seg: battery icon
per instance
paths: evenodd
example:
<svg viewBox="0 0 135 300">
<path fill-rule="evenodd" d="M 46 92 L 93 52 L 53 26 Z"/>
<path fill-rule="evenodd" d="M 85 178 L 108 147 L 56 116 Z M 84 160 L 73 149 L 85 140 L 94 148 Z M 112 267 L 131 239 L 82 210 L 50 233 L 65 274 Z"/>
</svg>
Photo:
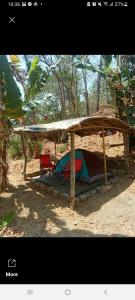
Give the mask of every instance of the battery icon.
<svg viewBox="0 0 135 300">
<path fill-rule="evenodd" d="M 26 6 L 26 2 L 22 2 L 22 6 Z"/>
</svg>

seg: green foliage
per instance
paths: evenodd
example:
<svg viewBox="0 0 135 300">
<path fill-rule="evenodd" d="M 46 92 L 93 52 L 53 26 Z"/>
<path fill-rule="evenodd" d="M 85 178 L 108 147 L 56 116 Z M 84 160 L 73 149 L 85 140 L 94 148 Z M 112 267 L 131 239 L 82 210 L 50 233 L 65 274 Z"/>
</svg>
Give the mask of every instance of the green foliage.
<svg viewBox="0 0 135 300">
<path fill-rule="evenodd" d="M 15 81 L 8 62 L 7 57 L 6 55 L 0 55 L 0 75 L 3 80 L 3 91 L 5 104 L 6 110 L 6 116 L 10 118 L 17 118 L 23 116 L 22 105 L 21 97 L 19 89 L 16 82 Z"/>
<path fill-rule="evenodd" d="M 43 143 L 42 142 L 38 142 L 39 152 L 40 155 L 43 149 Z"/>
<path fill-rule="evenodd" d="M 13 159 L 17 158 L 21 158 L 23 153 L 22 149 L 22 145 L 21 141 L 20 136 L 14 136 L 14 137 L 10 139 L 9 144 L 9 156 Z"/>
<path fill-rule="evenodd" d="M 86 55 L 40 55 L 36 56 L 32 55 L 24 55 L 28 69 L 26 79 L 26 85 L 24 106 L 26 110 L 25 115 L 26 125 L 33 123 L 34 115 L 37 123 L 50 122 L 68 118 L 86 115 L 86 99 L 84 90 L 89 89 L 91 77 L 95 78 L 95 87 L 94 92 L 88 91 L 88 99 L 90 107 L 94 108 L 94 106 L 97 100 L 97 90 L 96 86 L 97 82 L 97 76 L 100 72 L 101 77 L 100 82 L 100 104 L 113 104 L 117 105 L 122 103 L 124 98 L 134 98 L 135 81 L 133 77 L 133 73 L 135 76 L 135 56 L 126 55 L 120 60 L 118 55 L 103 55 L 96 58 L 96 63 L 93 59 L 94 56 Z M 119 64 L 120 61 L 120 70 L 114 68 L 113 63 L 115 58 Z M 87 70 L 86 87 L 84 84 L 83 74 L 86 74 L 83 70 Z M 99 58 L 102 58 L 102 68 L 100 68 Z M 18 106 L 16 104 L 12 113 L 16 115 L 15 107 Z M 42 94 L 40 101 L 36 99 Z M 47 122 L 44 116 L 48 116 Z M 93 109 L 89 111 L 93 113 Z M 123 58 L 125 61 L 123 65 Z"/>
<path fill-rule="evenodd" d="M 0 74 L 5 73 L 9 73 L 10 72 L 9 65 L 6 55 L 0 55 Z"/>
<path fill-rule="evenodd" d="M 102 59 L 105 66 L 108 67 L 109 67 L 112 61 L 112 55 L 102 55 Z"/>
<path fill-rule="evenodd" d="M 0 225 L 0 229 L 2 229 L 2 228 L 7 226 L 11 224 L 15 218 L 15 213 L 13 212 L 9 212 L 9 213 L 2 217 L 1 216 Z"/>
<path fill-rule="evenodd" d="M 130 68 L 128 67 L 127 58 L 126 59 L 126 64 L 124 61 L 123 65 L 121 61 L 121 67 L 116 69 L 114 69 L 108 68 L 104 69 L 105 76 L 109 86 L 113 101 L 115 104 L 118 114 L 118 115 L 122 120 L 125 115 L 126 111 L 126 107 L 128 107 L 130 105 L 135 105 L 135 78 L 130 71 Z"/>
<path fill-rule="evenodd" d="M 39 153 L 40 155 L 43 149 L 43 142 L 38 140 L 37 144 L 38 144 Z M 31 146 L 34 154 L 34 147 L 35 143 L 34 140 L 31 140 Z"/>
<path fill-rule="evenodd" d="M 27 100 L 34 99 L 37 94 L 41 91 L 47 80 L 49 76 L 49 73 L 40 66 L 39 57 L 37 56 L 35 56 L 31 63 L 30 68 L 28 75 L 28 83 L 25 95 L 25 100 Z"/>
<path fill-rule="evenodd" d="M 15 136 L 11 138 L 10 137 L 9 146 L 9 157 L 13 159 L 19 159 L 23 158 L 23 155 L 22 144 L 20 136 Z M 33 154 L 34 154 L 34 150 L 35 140 L 33 139 L 30 140 L 30 144 L 32 153 L 30 153 L 27 138 L 25 140 L 25 144 L 27 155 L 27 157 L 31 159 Z M 42 152 L 43 148 L 43 143 L 42 141 L 38 141 L 39 155 Z"/>
<path fill-rule="evenodd" d="M 66 151 L 67 147 L 67 143 L 66 143 L 62 145 L 59 145 L 57 148 L 57 150 L 61 153 L 62 153 Z"/>
<path fill-rule="evenodd" d="M 108 84 L 104 79 L 101 79 L 100 86 L 100 106 L 108 105 L 112 105 L 113 107 L 113 103 Z M 89 93 L 90 109 L 91 113 L 95 113 L 96 112 L 96 108 L 97 92 L 97 80 L 96 78 L 93 82 L 93 84 L 89 91 Z"/>
<path fill-rule="evenodd" d="M 83 69 L 94 72 L 94 73 L 98 71 L 97 70 L 91 63 L 87 64 L 81 63 L 77 63 L 76 66 L 76 68 Z"/>
<path fill-rule="evenodd" d="M 10 118 L 14 118 L 14 119 L 22 116 L 23 115 L 22 106 L 22 102 L 20 98 L 20 94 L 19 89 L 16 84 L 11 74 L 6 73 L 4 74 L 5 86 L 5 101 L 7 116 Z"/>
<path fill-rule="evenodd" d="M 35 57 L 31 63 L 29 72 L 29 76 L 32 72 L 33 71 L 37 68 L 39 62 L 39 58 L 40 57 L 36 56 Z"/>
</svg>

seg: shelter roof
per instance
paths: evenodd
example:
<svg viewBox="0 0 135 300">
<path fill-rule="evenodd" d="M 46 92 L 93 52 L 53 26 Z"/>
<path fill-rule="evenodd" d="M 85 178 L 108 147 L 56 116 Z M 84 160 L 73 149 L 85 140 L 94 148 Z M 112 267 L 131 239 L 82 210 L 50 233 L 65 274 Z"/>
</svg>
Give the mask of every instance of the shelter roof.
<svg viewBox="0 0 135 300">
<path fill-rule="evenodd" d="M 122 131 L 127 130 L 127 132 L 130 128 L 130 126 L 124 122 L 117 118 L 108 116 L 94 116 L 90 117 L 84 117 L 59 121 L 51 123 L 45 124 L 32 125 L 14 128 L 14 132 L 17 133 L 23 134 L 24 133 L 38 137 L 44 137 L 55 142 L 66 141 L 68 132 L 74 131 L 76 135 L 77 134 L 82 137 L 84 136 L 88 136 L 104 129 L 114 129 L 118 131 Z"/>
</svg>

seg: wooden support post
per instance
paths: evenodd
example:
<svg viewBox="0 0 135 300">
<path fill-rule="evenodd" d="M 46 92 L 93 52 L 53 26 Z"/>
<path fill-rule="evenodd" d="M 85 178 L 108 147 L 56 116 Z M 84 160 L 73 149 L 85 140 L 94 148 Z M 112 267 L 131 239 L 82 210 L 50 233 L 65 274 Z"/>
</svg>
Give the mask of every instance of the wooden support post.
<svg viewBox="0 0 135 300">
<path fill-rule="evenodd" d="M 54 162 L 56 166 L 56 159 L 57 161 L 56 155 L 57 157 L 57 152 L 56 141 L 55 144 L 55 161 Z"/>
<path fill-rule="evenodd" d="M 24 166 L 23 170 L 24 180 L 26 180 L 26 171 L 27 161 L 26 148 L 25 147 L 23 134 L 21 134 L 21 138 L 23 151 L 24 157 Z"/>
<path fill-rule="evenodd" d="M 75 136 L 74 132 L 71 132 L 71 151 L 70 162 L 71 166 L 70 179 L 70 208 L 73 209 L 75 208 Z"/>
<path fill-rule="evenodd" d="M 129 154 L 129 132 L 126 133 L 127 137 L 127 154 Z"/>
<path fill-rule="evenodd" d="M 126 173 L 129 174 L 129 170 L 128 155 L 128 133 L 126 131 L 123 133 L 124 147 L 124 151 L 125 161 Z"/>
<path fill-rule="evenodd" d="M 106 161 L 105 148 L 105 142 L 104 129 L 102 131 L 103 143 L 103 147 L 104 161 L 104 170 L 105 180 L 105 184 L 107 184 L 107 180 L 108 182 L 107 177 L 107 165 Z"/>
</svg>

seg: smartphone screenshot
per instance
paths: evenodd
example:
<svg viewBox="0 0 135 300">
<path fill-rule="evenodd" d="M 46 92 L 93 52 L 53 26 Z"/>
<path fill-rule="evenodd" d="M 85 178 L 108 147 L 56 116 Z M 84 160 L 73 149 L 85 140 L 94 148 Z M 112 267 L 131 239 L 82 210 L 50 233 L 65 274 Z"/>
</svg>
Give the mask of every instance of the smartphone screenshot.
<svg viewBox="0 0 135 300">
<path fill-rule="evenodd" d="M 10 298 L 16 300 L 54 300 L 54 298 L 62 300 L 78 300 L 87 299 L 100 300 L 135 299 L 134 260 L 135 247 L 134 243 L 135 231 L 135 60 L 134 37 L 134 5 L 128 1 L 70 1 L 28 0 L 26 1 L 6 1 L 0 4 L 1 41 L 0 46 L 0 297 L 6 300 Z"/>
</svg>

